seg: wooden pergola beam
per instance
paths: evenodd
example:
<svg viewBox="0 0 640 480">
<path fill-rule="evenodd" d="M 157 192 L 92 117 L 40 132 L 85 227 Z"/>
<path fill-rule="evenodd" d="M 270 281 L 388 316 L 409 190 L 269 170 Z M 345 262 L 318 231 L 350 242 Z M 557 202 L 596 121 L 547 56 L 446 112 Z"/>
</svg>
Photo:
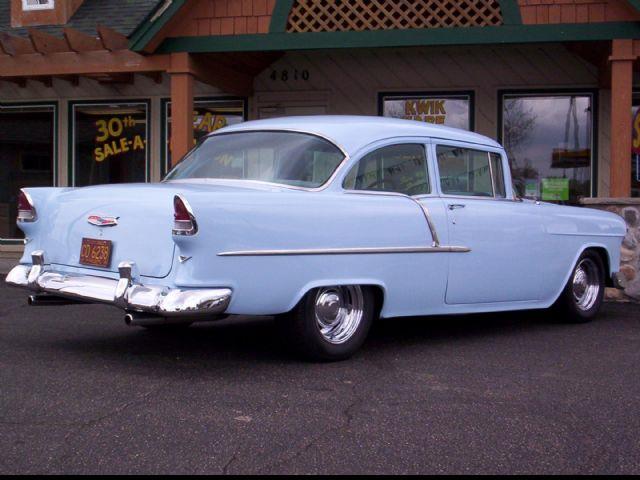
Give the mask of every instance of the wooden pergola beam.
<svg viewBox="0 0 640 480">
<path fill-rule="evenodd" d="M 3 46 L 3 51 L 7 52 L 8 55 L 26 55 L 30 54 L 37 53 L 30 39 L 10 35 L 6 33 L 2 33 L 0 36 L 0 41 Z"/>
<path fill-rule="evenodd" d="M 35 29 L 28 29 L 30 39 L 34 48 L 38 53 L 45 54 L 68 52 L 71 50 L 65 38 L 61 38 Z"/>
<path fill-rule="evenodd" d="M 111 52 L 105 50 L 81 53 L 69 52 L 42 55 L 20 55 L 0 57 L 0 79 L 20 77 L 83 75 L 99 74 L 138 73 L 165 71 L 170 68 L 170 59 L 168 55 L 145 56 L 126 50 L 115 51 Z"/>
<path fill-rule="evenodd" d="M 70 27 L 67 27 L 62 30 L 71 50 L 75 52 L 81 52 L 98 51 L 105 49 L 99 37 L 86 34 Z"/>
<path fill-rule="evenodd" d="M 97 29 L 100 39 L 105 49 L 109 50 L 109 51 L 126 50 L 128 49 L 128 40 L 126 36 L 112 29 L 105 26 L 99 25 Z"/>
</svg>

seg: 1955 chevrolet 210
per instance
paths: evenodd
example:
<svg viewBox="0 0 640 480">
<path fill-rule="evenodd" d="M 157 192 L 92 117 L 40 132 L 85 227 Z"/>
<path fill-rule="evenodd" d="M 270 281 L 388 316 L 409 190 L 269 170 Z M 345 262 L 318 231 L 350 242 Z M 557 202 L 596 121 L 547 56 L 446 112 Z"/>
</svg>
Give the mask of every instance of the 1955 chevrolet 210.
<svg viewBox="0 0 640 480">
<path fill-rule="evenodd" d="M 18 224 L 27 237 L 25 255 L 7 277 L 7 283 L 32 290 L 31 305 L 104 302 L 122 308 L 128 324 L 154 328 L 237 315 L 276 315 L 294 347 L 313 359 L 334 360 L 349 357 L 363 344 L 374 318 L 553 308 L 569 321 L 581 322 L 594 318 L 602 303 L 604 287 L 615 282 L 625 224 L 619 216 L 605 212 L 518 199 L 513 190 L 505 149 L 493 140 L 474 133 L 410 121 L 375 117 L 319 116 L 252 121 L 219 130 L 203 139 L 160 183 L 97 186 L 84 188 L 28 188 L 20 194 Z"/>
</svg>

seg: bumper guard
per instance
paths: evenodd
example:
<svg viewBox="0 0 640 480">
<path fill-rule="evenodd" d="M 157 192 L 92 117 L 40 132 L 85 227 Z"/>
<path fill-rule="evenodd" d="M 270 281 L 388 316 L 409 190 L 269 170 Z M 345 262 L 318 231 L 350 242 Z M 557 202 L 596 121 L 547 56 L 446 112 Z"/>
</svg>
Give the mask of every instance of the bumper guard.
<svg viewBox="0 0 640 480">
<path fill-rule="evenodd" d="M 82 302 L 111 304 L 127 311 L 148 313 L 164 317 L 185 317 L 223 314 L 230 303 L 232 291 L 228 288 L 196 289 L 183 289 L 152 285 L 146 286 L 135 282 L 139 276 L 134 262 L 121 262 L 118 267 L 120 279 L 52 271 L 46 269 L 44 251 L 36 251 L 32 253 L 32 265 L 19 265 L 13 268 L 6 278 L 6 282 L 11 285 L 28 289 L 37 293 L 45 293 Z"/>
</svg>

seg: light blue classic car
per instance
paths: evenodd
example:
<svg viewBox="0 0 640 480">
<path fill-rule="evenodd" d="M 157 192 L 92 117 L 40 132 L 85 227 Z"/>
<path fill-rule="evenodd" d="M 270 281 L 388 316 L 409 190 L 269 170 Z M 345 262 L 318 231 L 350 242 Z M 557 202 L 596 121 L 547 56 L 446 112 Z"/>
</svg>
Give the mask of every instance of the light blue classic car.
<svg viewBox="0 0 640 480">
<path fill-rule="evenodd" d="M 230 315 L 277 315 L 293 346 L 311 358 L 329 360 L 347 358 L 362 345 L 374 318 L 552 308 L 569 321 L 586 321 L 595 316 L 601 305 L 605 286 L 614 284 L 626 224 L 616 214 L 518 199 L 513 191 L 507 156 L 499 143 L 478 134 L 411 121 L 373 117 L 323 116 L 252 121 L 219 130 L 205 138 L 159 184 L 109 185 L 84 188 L 25 188 L 20 197 L 18 223 L 26 236 L 26 254 L 8 276 L 7 283 L 32 290 L 31 305 L 102 302 L 123 308 L 127 324 L 155 328 L 221 318 Z"/>
</svg>

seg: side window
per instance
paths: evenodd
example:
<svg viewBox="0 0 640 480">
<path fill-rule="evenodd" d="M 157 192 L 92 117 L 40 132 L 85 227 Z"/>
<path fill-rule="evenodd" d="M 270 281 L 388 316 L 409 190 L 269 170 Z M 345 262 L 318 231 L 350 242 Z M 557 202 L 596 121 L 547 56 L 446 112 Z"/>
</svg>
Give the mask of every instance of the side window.
<svg viewBox="0 0 640 480">
<path fill-rule="evenodd" d="M 427 168 L 425 146 L 420 144 L 403 144 L 384 147 L 368 154 L 364 157 L 354 166 L 346 177 L 343 185 L 345 189 L 356 190 L 395 192 L 410 195 L 429 194 L 430 190 Z"/>
<path fill-rule="evenodd" d="M 506 192 L 502 159 L 501 155 L 496 153 L 490 153 L 491 165 L 494 179 L 495 193 L 496 197 L 501 198 L 506 198 Z"/>
<path fill-rule="evenodd" d="M 489 156 L 487 152 L 452 146 L 437 146 L 436 151 L 442 193 L 450 195 L 494 197 Z"/>
</svg>

